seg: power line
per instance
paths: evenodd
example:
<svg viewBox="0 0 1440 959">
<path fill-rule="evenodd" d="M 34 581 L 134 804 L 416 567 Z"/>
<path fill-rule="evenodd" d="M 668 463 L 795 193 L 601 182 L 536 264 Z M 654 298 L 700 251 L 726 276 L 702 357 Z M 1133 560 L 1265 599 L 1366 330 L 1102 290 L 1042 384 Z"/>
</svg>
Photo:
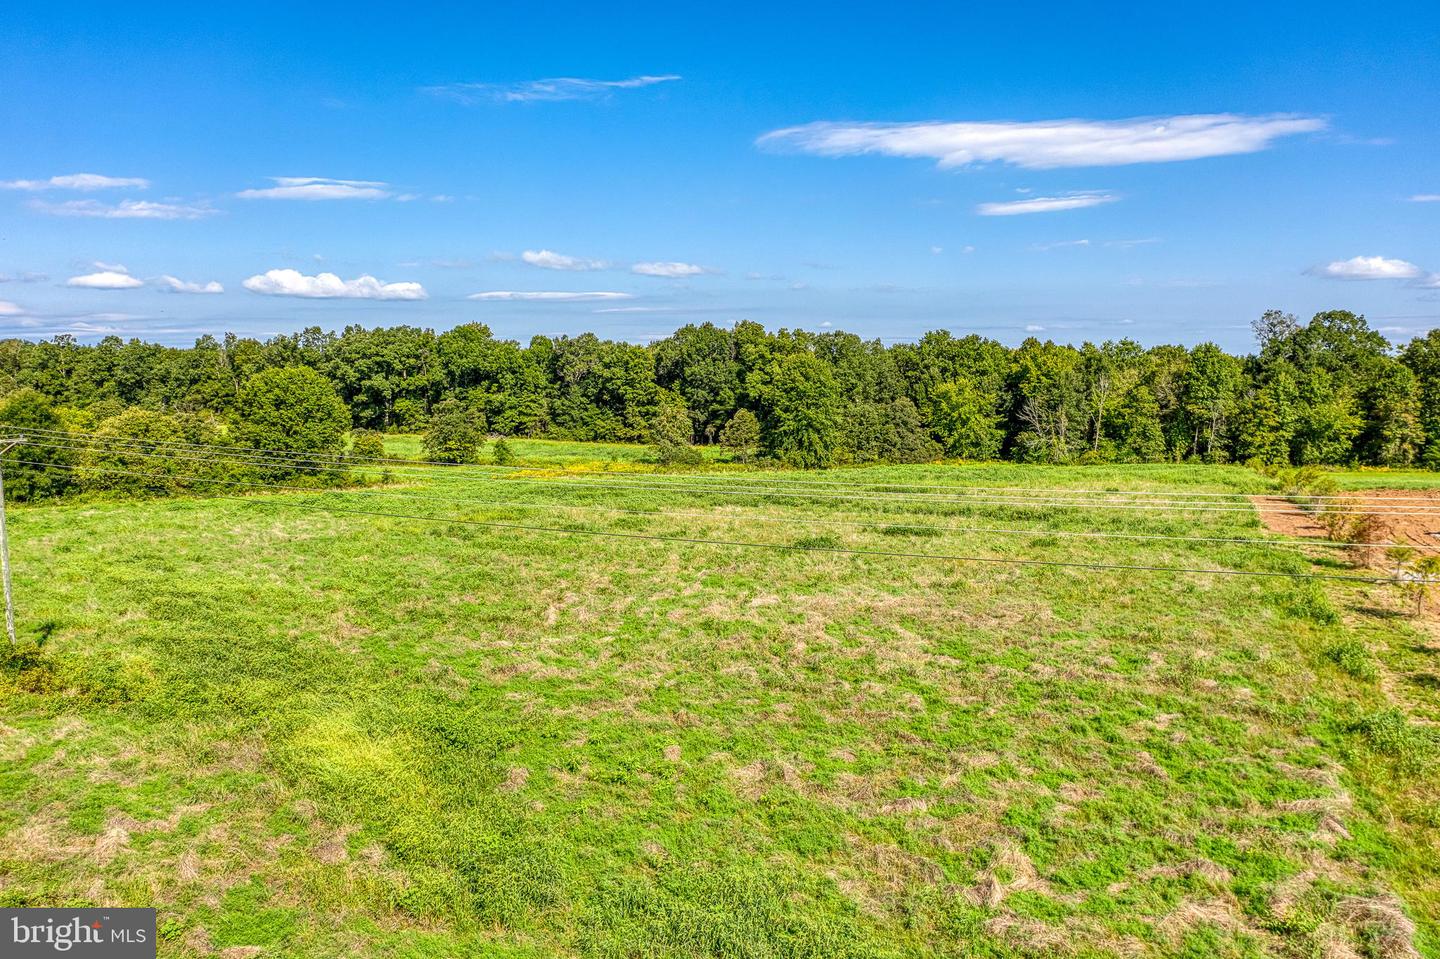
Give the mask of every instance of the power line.
<svg viewBox="0 0 1440 959">
<path fill-rule="evenodd" d="M 974 532 L 999 535 L 1129 539 L 1147 541 L 1265 546 L 1275 548 L 1324 547 L 1346 549 L 1358 545 L 1324 540 L 1298 541 L 1256 538 L 1187 536 L 1087 530 L 1024 529 L 887 522 L 889 513 L 868 521 L 844 521 L 814 517 L 792 518 L 750 515 L 734 516 L 679 511 L 647 510 L 589 504 L 509 501 L 435 495 L 405 491 L 368 488 L 319 487 L 220 479 L 195 475 L 136 471 L 113 468 L 7 458 L 7 462 L 85 472 L 89 471 L 171 481 L 186 481 L 290 492 L 393 496 L 450 503 L 459 502 L 495 507 L 534 510 L 559 509 L 614 513 L 661 518 L 684 517 L 717 521 L 761 522 L 795 526 L 828 526 L 863 529 L 880 527 L 951 532 Z M 1380 547 L 1401 545 L 1389 541 L 1362 545 Z M 1440 550 L 1440 546 L 1421 546 L 1420 550 Z"/>
<path fill-rule="evenodd" d="M 1182 500 L 1133 503 L 1088 499 L 1047 499 L 944 497 L 937 494 L 919 494 L 909 497 L 883 493 L 840 493 L 761 487 L 743 489 L 674 483 L 617 482 L 611 478 L 603 480 L 523 477 L 511 475 L 507 477 L 466 477 L 444 476 L 448 480 L 480 479 L 492 482 L 577 486 L 587 488 L 693 492 L 701 494 L 872 501 L 919 505 L 984 506 L 1097 509 L 1168 510 L 1309 515 L 1299 508 L 1270 509 L 1252 505 L 1198 505 Z M 315 471 L 330 471 L 345 465 L 341 463 L 321 467 L 303 466 L 294 461 L 256 460 L 229 456 L 219 447 L 212 456 L 192 456 L 180 453 L 145 452 L 83 444 L 33 441 L 28 445 L 79 452 L 96 451 L 126 456 Z M 1404 516 L 1440 515 L 1438 509 L 1416 512 L 1402 512 L 1384 509 L 1351 510 L 1352 515 L 1369 514 Z M 428 479 L 439 478 L 442 474 L 422 473 L 418 475 Z M 565 474 L 575 476 L 593 474 Z"/>
<path fill-rule="evenodd" d="M 1109 564 L 1068 561 L 987 557 L 891 550 L 875 550 L 802 544 L 780 544 L 741 540 L 723 540 L 603 530 L 582 530 L 530 524 L 508 523 L 330 506 L 318 503 L 287 503 L 217 493 L 220 498 L 232 499 L 250 505 L 293 507 L 298 509 L 529 532 L 724 547 L 766 549 L 827 554 L 932 560 L 945 562 L 1091 570 L 1189 574 L 1299 580 L 1325 580 L 1367 583 L 1392 583 L 1400 581 L 1392 577 L 1366 577 L 1353 575 L 1191 567 L 1171 567 L 1134 564 Z"/>
</svg>

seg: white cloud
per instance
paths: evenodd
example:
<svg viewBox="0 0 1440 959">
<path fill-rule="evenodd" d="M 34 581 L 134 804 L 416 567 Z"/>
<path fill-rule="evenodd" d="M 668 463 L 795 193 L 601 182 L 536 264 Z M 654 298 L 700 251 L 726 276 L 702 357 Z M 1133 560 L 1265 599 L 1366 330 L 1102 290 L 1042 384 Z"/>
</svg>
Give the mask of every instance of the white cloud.
<svg viewBox="0 0 1440 959">
<path fill-rule="evenodd" d="M 363 275 L 352 280 L 342 280 L 337 274 L 325 272 L 310 277 L 292 269 L 272 269 L 263 274 L 250 277 L 243 282 L 244 288 L 258 294 L 312 298 L 347 298 L 385 300 L 424 300 L 428 295 L 422 285 L 416 282 L 383 283 L 371 275 Z"/>
<path fill-rule="evenodd" d="M 1029 324 L 1024 327 L 1024 331 L 1030 333 L 1045 332 L 1045 326 L 1033 324 Z"/>
<path fill-rule="evenodd" d="M 113 270 L 102 270 L 98 272 L 72 277 L 66 281 L 66 287 L 79 288 L 115 290 L 138 288 L 144 285 L 142 281 L 124 272 Z"/>
<path fill-rule="evenodd" d="M 695 276 L 717 272 L 709 268 L 694 264 L 679 262 L 665 262 L 655 261 L 635 263 L 631 268 L 631 272 L 639 275 L 674 278 Z"/>
<path fill-rule="evenodd" d="M 110 263 L 103 261 L 95 260 L 92 264 L 96 270 L 123 273 L 130 273 L 129 269 L 125 265 L 116 263 Z"/>
<path fill-rule="evenodd" d="M 211 281 L 204 283 L 185 281 L 169 275 L 162 275 L 159 279 L 162 288 L 174 293 L 197 294 L 219 294 L 224 292 L 223 286 L 217 281 Z"/>
<path fill-rule="evenodd" d="M 1060 241 L 1045 243 L 1038 243 L 1031 246 L 1032 250 L 1038 252 L 1044 252 L 1056 249 L 1087 247 L 1091 246 L 1091 241 L 1088 239 L 1076 239 L 1078 240 Z"/>
<path fill-rule="evenodd" d="M 1115 165 L 1176 161 L 1260 151 L 1280 137 L 1323 130 L 1328 124 L 1321 118 L 1281 114 L 1258 116 L 1207 114 L 1105 121 L 1093 120 L 858 123 L 820 122 L 773 131 L 760 137 L 756 144 L 830 156 L 869 154 L 935 160 L 941 168 L 956 168 L 980 163 L 1001 162 L 1032 169 Z"/>
<path fill-rule="evenodd" d="M 115 188 L 131 188 L 146 189 L 151 185 L 147 179 L 130 177 L 113 177 L 88 173 L 52 176 L 45 180 L 26 180 L 0 181 L 0 188 L 36 191 L 51 189 L 65 189 L 86 191 Z"/>
<path fill-rule="evenodd" d="M 317 177 L 267 177 L 277 186 L 267 188 L 249 189 L 238 192 L 237 197 L 252 199 L 335 200 L 342 199 L 380 199 L 390 196 L 387 183 L 380 181 L 346 180 Z"/>
<path fill-rule="evenodd" d="M 123 200 L 116 204 L 106 204 L 89 199 L 66 201 L 57 203 L 35 200 L 29 204 L 35 210 L 52 215 L 112 219 L 191 220 L 216 215 L 219 211 L 208 206 L 137 200 Z"/>
<path fill-rule="evenodd" d="M 1408 198 L 1410 202 L 1426 203 L 1433 202 L 1440 202 L 1440 194 L 1415 194 Z"/>
<path fill-rule="evenodd" d="M 939 255 L 944 253 L 943 247 L 937 245 L 933 245 L 929 248 L 932 255 Z"/>
<path fill-rule="evenodd" d="M 976 212 L 983 216 L 1004 216 L 1054 212 L 1091 207 L 1113 202 L 1119 199 L 1117 195 L 1098 192 L 1081 192 L 1052 197 L 1032 197 L 1021 200 L 983 203 L 976 206 Z"/>
<path fill-rule="evenodd" d="M 1404 279 L 1417 279 L 1423 276 L 1424 271 L 1414 264 L 1404 260 L 1387 258 L 1382 256 L 1357 256 L 1347 260 L 1332 262 L 1314 272 L 1329 278 L 1351 280 Z"/>
<path fill-rule="evenodd" d="M 642 75 L 620 80 L 605 80 L 565 77 L 510 83 L 460 83 L 439 85 L 422 88 L 423 92 L 452 99 L 468 104 L 484 101 L 515 102 L 550 102 L 574 100 L 592 100 L 604 98 L 619 90 L 634 89 L 681 80 L 679 75 Z"/>
<path fill-rule="evenodd" d="M 0 300 L 0 316 L 18 316 L 25 315 L 28 311 L 18 305 L 10 301 Z"/>
<path fill-rule="evenodd" d="M 468 295 L 467 299 L 485 301 L 529 301 L 574 302 L 630 299 L 634 296 L 628 293 L 608 291 L 588 291 L 582 292 L 560 291 L 486 291 Z"/>
<path fill-rule="evenodd" d="M 523 262 L 536 267 L 547 269 L 567 271 L 588 271 L 605 269 L 610 265 L 602 260 L 569 256 L 546 249 L 539 250 L 526 250 L 520 255 Z"/>
</svg>

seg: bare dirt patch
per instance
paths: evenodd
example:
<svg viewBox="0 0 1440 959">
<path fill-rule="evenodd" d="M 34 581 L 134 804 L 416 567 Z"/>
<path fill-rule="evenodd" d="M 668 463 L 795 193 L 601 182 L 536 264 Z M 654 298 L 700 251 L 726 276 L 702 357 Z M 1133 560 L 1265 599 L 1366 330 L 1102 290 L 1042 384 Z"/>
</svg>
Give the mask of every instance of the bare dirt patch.
<svg viewBox="0 0 1440 959">
<path fill-rule="evenodd" d="M 1390 542 L 1419 547 L 1440 548 L 1440 491 L 1413 489 L 1354 491 L 1355 499 L 1346 499 L 1346 508 L 1353 511 L 1374 510 L 1387 531 L 1385 539 Z M 1318 515 L 1301 511 L 1286 498 L 1277 496 L 1255 496 L 1250 499 L 1260 512 L 1260 519 L 1270 531 L 1300 538 L 1327 538 L 1327 532 Z"/>
</svg>

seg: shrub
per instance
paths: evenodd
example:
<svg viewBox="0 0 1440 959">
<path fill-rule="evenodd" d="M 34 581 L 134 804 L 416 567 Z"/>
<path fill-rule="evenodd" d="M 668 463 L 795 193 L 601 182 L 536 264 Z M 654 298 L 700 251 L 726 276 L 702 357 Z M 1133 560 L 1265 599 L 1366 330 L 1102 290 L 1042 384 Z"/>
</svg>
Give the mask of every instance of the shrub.
<svg viewBox="0 0 1440 959">
<path fill-rule="evenodd" d="M 458 400 L 448 399 L 436 405 L 432 413 L 429 426 L 423 438 L 423 446 L 429 459 L 437 462 L 461 464 L 476 462 L 485 439 L 485 422 L 482 414 Z"/>
<path fill-rule="evenodd" d="M 173 494 L 186 484 L 184 477 L 201 475 L 209 464 L 203 451 L 188 452 L 166 445 L 184 441 L 182 428 L 176 418 L 156 411 L 133 408 L 105 420 L 96 427 L 96 435 L 126 442 L 93 447 L 83 455 L 82 485 L 90 491 L 120 491 L 158 495 Z"/>
<path fill-rule="evenodd" d="M 1352 725 L 1351 730 L 1364 736 L 1371 749 L 1394 760 L 1399 768 L 1408 772 L 1417 772 L 1432 765 L 1440 755 L 1440 734 L 1436 730 L 1412 724 L 1400 709 L 1392 707 L 1365 716 Z"/>
<path fill-rule="evenodd" d="M 385 455 L 383 436 L 379 431 L 363 429 L 353 431 L 350 452 L 352 458 L 356 460 L 368 460 L 383 459 Z"/>
<path fill-rule="evenodd" d="M 1295 618 L 1307 619 L 1322 625 L 1333 625 L 1339 622 L 1339 616 L 1322 589 L 1313 582 L 1303 582 L 1297 586 L 1297 590 L 1286 605 L 1286 611 Z"/>
<path fill-rule="evenodd" d="M 1377 678 L 1378 672 L 1371 653 L 1364 643 L 1354 638 L 1348 638 L 1332 644 L 1324 650 L 1324 655 L 1343 671 L 1358 679 L 1372 681 Z"/>
<path fill-rule="evenodd" d="M 512 447 L 504 437 L 500 437 L 495 442 L 492 449 L 492 454 L 493 462 L 498 465 L 510 465 L 515 461 L 516 455 Z"/>
</svg>

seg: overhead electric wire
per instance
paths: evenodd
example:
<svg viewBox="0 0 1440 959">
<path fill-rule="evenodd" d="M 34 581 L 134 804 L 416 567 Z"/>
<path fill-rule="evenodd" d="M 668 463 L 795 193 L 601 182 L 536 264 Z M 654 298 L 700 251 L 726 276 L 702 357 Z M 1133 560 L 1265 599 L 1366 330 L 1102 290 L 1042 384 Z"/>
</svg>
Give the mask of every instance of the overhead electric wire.
<svg viewBox="0 0 1440 959">
<path fill-rule="evenodd" d="M 408 467 L 437 467 L 449 472 L 476 470 L 529 471 L 564 467 L 531 466 L 500 464 L 457 464 L 397 457 L 357 457 L 347 454 L 324 455 L 298 451 L 149 439 L 131 436 L 115 436 L 77 431 L 9 427 L 14 430 L 65 439 L 76 438 L 113 443 L 128 443 L 154 447 L 217 450 L 239 454 L 259 453 L 270 459 L 297 458 L 302 462 L 321 462 L 339 465 L 366 465 Z M 1180 492 L 1159 490 L 1080 489 L 1065 487 L 987 486 L 952 484 L 921 484 L 881 480 L 846 481 L 835 478 L 824 480 L 814 478 L 796 479 L 766 474 L 765 482 L 799 486 L 847 488 L 880 487 L 898 488 L 902 491 L 930 489 L 995 493 L 1012 493 L 1030 496 L 1039 494 L 1125 496 L 1183 496 L 1189 498 L 1231 498 L 1281 494 L 1207 491 Z M 658 479 L 678 478 L 711 482 L 743 481 L 754 473 L 677 474 L 666 472 L 620 470 L 601 472 L 605 475 L 631 476 Z M 1294 494 L 1308 501 L 1366 499 L 1366 494 Z M 1397 497 L 1385 497 L 1390 501 L 1429 501 L 1429 497 Z M 1136 465 L 1171 466 L 1178 464 L 1131 464 Z"/>
<path fill-rule="evenodd" d="M 1356 545 L 1325 540 L 1296 540 L 1133 533 L 1096 530 L 1025 529 L 888 522 L 894 514 L 886 514 L 868 521 L 835 520 L 816 517 L 783 517 L 703 513 L 669 510 L 647 510 L 590 504 L 505 500 L 492 500 L 367 487 L 320 487 L 220 479 L 189 474 L 153 473 L 79 464 L 62 464 L 7 457 L 3 462 L 174 481 L 183 481 L 312 494 L 331 493 L 390 496 L 526 510 L 573 510 L 666 518 L 677 517 L 703 519 L 719 522 L 757 522 L 805 527 L 826 526 L 862 529 L 887 528 L 1043 537 L 1103 538 L 1188 543 L 1265 546 L 1275 548 L 1301 548 L 1314 546 L 1345 549 Z M 1364 545 L 1379 547 L 1397 546 L 1402 544 L 1383 542 Z M 1417 545 L 1422 550 L 1440 550 L 1440 546 Z"/>
<path fill-rule="evenodd" d="M 625 474 L 606 474 L 606 480 L 580 480 L 557 477 L 478 477 L 492 482 L 561 485 L 589 488 L 689 492 L 701 494 L 848 500 L 895 503 L 906 505 L 977 506 L 1036 508 L 1173 510 L 1211 512 L 1274 513 L 1294 515 L 1309 515 L 1298 507 L 1275 509 L 1252 505 L 1195 504 L 1183 500 L 1136 503 L 1088 499 L 1049 499 L 942 497 L 937 494 L 919 494 L 906 498 L 897 494 L 875 493 L 841 493 L 761 487 L 740 488 L 684 485 L 677 483 L 616 482 L 612 477 Z M 344 466 L 342 461 L 315 468 L 299 465 L 303 461 L 254 459 L 233 456 L 218 446 L 210 456 L 192 456 L 179 453 L 135 451 L 131 449 L 107 447 L 102 444 L 48 442 L 27 439 L 28 445 L 79 452 L 91 451 L 108 452 L 118 456 L 133 456 L 315 471 L 329 471 Z M 1440 506 L 1433 510 L 1405 512 L 1386 509 L 1353 510 L 1349 513 L 1403 516 L 1440 516 Z M 430 479 L 443 475 L 421 471 L 420 476 Z M 445 479 L 463 480 L 467 477 L 444 476 Z M 564 474 L 569 477 L 588 474 Z"/>
<path fill-rule="evenodd" d="M 1392 577 L 1369 577 L 1344 574 L 1303 573 L 1263 570 L 1243 570 L 1197 567 L 1179 567 L 977 556 L 892 550 L 876 550 L 805 544 L 781 544 L 742 540 L 724 540 L 604 530 L 584 530 L 561 527 L 476 520 L 330 506 L 318 503 L 293 503 L 251 497 L 216 494 L 220 497 L 252 505 L 292 507 L 301 509 L 519 531 L 723 547 L 748 548 L 841 555 L 918 559 L 948 562 L 1033 567 L 1226 576 L 1299 580 L 1326 580 L 1366 583 L 1391 583 L 1400 581 Z M 333 490 L 314 490 L 306 488 L 304 492 L 324 494 Z M 40 464 L 47 466 L 65 466 L 61 464 Z"/>
</svg>

